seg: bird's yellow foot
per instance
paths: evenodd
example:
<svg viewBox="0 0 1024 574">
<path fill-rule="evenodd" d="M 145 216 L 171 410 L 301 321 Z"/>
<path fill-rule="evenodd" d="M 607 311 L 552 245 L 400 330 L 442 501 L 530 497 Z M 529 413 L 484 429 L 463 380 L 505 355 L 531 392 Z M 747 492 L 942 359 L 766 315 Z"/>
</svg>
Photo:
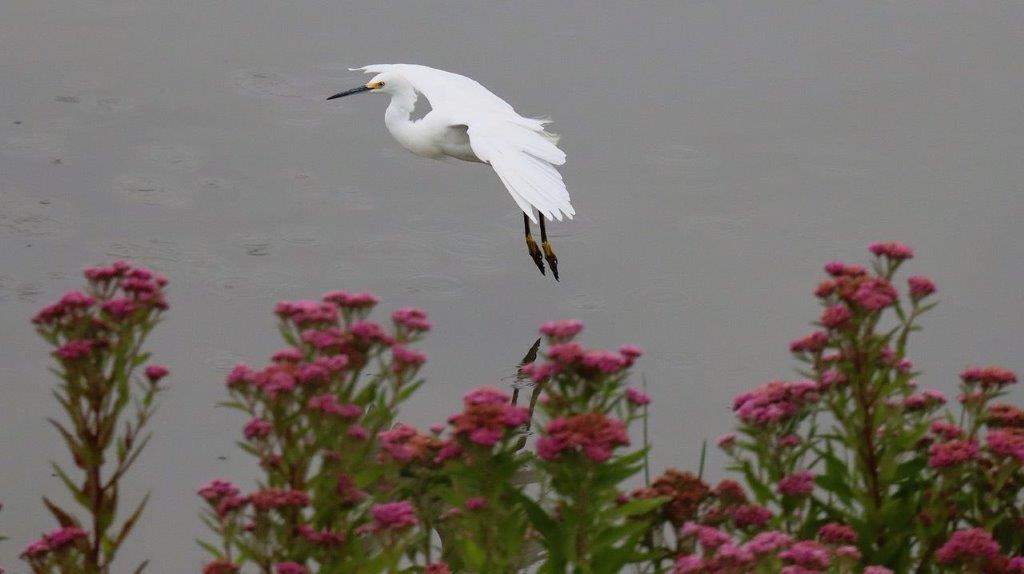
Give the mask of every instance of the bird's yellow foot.
<svg viewBox="0 0 1024 574">
<path fill-rule="evenodd" d="M 546 275 L 545 267 L 542 258 L 541 251 L 533 237 L 532 234 L 526 234 L 526 241 L 529 254 L 540 271 L 544 275 Z"/>
<path fill-rule="evenodd" d="M 558 281 L 559 280 L 558 267 L 558 260 L 554 251 L 549 242 L 545 241 L 542 244 L 545 258 L 553 273 L 554 278 Z"/>
</svg>

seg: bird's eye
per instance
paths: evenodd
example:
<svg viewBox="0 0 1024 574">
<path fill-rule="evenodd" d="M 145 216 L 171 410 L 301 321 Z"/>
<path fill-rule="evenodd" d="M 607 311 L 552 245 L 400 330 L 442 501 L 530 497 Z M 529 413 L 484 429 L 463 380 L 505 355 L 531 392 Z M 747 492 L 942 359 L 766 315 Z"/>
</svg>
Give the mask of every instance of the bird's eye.
<svg viewBox="0 0 1024 574">
<path fill-rule="evenodd" d="M 385 83 L 382 81 L 378 83 L 377 86 L 378 89 L 384 87 Z"/>
</svg>

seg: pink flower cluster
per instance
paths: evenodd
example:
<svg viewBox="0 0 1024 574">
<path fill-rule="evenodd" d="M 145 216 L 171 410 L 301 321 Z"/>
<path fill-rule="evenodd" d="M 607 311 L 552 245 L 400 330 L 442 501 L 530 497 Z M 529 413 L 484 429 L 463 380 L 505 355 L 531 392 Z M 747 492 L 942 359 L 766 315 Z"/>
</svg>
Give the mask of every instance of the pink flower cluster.
<svg viewBox="0 0 1024 574">
<path fill-rule="evenodd" d="M 321 296 L 322 301 L 333 304 L 342 309 L 368 309 L 372 308 L 378 304 L 380 300 L 377 296 L 370 292 L 350 293 L 338 290 L 325 293 Z"/>
<path fill-rule="evenodd" d="M 304 566 L 295 562 L 284 562 L 275 564 L 275 574 L 309 574 L 309 570 Z"/>
<path fill-rule="evenodd" d="M 481 387 L 470 392 L 464 398 L 464 408 L 462 412 L 453 415 L 448 419 L 456 436 L 464 437 L 474 444 L 486 447 L 491 447 L 498 443 L 508 430 L 514 429 L 526 423 L 529 419 L 529 412 L 526 408 L 510 405 L 508 395 L 497 389 L 489 387 Z"/>
<path fill-rule="evenodd" d="M 814 485 L 814 474 L 807 470 L 799 471 L 793 474 L 780 479 L 776 486 L 777 491 L 781 494 L 788 496 L 807 496 L 813 491 Z"/>
<path fill-rule="evenodd" d="M 820 397 L 817 383 L 810 381 L 788 382 L 775 380 L 734 398 L 733 409 L 739 419 L 745 423 L 757 426 L 763 426 L 786 420 L 798 414 L 804 406 L 816 402 Z"/>
<path fill-rule="evenodd" d="M 950 538 L 936 553 L 936 559 L 941 563 L 947 564 L 958 563 L 978 566 L 982 566 L 991 562 L 996 562 L 1001 556 L 999 545 L 988 532 L 981 528 L 972 528 L 955 532 Z"/>
<path fill-rule="evenodd" d="M 914 255 L 913 249 L 904 244 L 897 242 L 877 242 L 869 245 L 869 251 L 876 256 L 881 257 L 885 257 L 892 260 L 900 261 L 912 258 Z"/>
<path fill-rule="evenodd" d="M 428 319 L 426 311 L 417 308 L 407 307 L 396 310 L 391 316 L 392 320 L 396 326 L 402 328 L 411 333 L 419 333 L 429 331 L 432 326 Z"/>
<path fill-rule="evenodd" d="M 413 461 L 426 462 L 434 460 L 437 452 L 442 446 L 441 441 L 436 437 L 419 433 L 413 426 L 399 424 L 392 429 L 378 434 L 379 443 L 383 454 L 398 462 L 406 462 Z"/>
<path fill-rule="evenodd" d="M 795 340 L 790 343 L 790 351 L 794 353 L 816 353 L 822 351 L 827 345 L 830 338 L 828 333 L 823 331 L 816 331 L 800 339 Z"/>
<path fill-rule="evenodd" d="M 1013 457 L 1024 463 L 1024 428 L 1004 428 L 998 429 L 990 430 L 986 437 L 988 450 L 993 453 L 1005 456 Z"/>
<path fill-rule="evenodd" d="M 562 321 L 547 322 L 540 324 L 539 332 L 553 340 L 568 340 L 573 338 L 583 330 L 583 323 L 577 320 L 560 320 Z"/>
<path fill-rule="evenodd" d="M 31 543 L 24 549 L 20 555 L 22 558 L 33 559 L 38 559 L 52 552 L 59 552 L 70 547 L 80 540 L 86 539 L 88 535 L 85 531 L 80 528 L 72 526 L 66 526 L 54 530 Z"/>
<path fill-rule="evenodd" d="M 938 443 L 931 446 L 928 464 L 931 468 L 942 469 L 957 466 L 978 458 L 979 452 L 977 445 L 974 440 L 954 439 L 946 442 Z"/>
<path fill-rule="evenodd" d="M 363 532 L 402 531 L 414 526 L 418 523 L 413 506 L 408 501 L 400 501 L 390 503 L 378 504 L 371 507 L 371 513 L 373 517 L 372 524 L 361 527 L 356 531 Z"/>
<path fill-rule="evenodd" d="M 1018 379 L 1015 373 L 1007 369 L 996 366 L 988 367 L 975 367 L 967 369 L 960 374 L 962 381 L 967 385 L 977 385 L 983 388 L 1002 387 L 1016 383 Z"/>
<path fill-rule="evenodd" d="M 578 451 L 594 462 L 604 462 L 610 458 L 614 447 L 630 445 L 630 441 L 623 422 L 595 412 L 579 414 L 558 418 L 549 422 L 542 437 L 537 441 L 537 451 L 539 456 L 545 460 L 551 461 L 559 459 L 564 451 Z"/>
<path fill-rule="evenodd" d="M 254 492 L 247 497 L 249 503 L 256 509 L 261 511 L 293 507 L 304 507 L 309 505 L 310 501 L 309 495 L 302 491 L 298 490 L 270 488 Z"/>
</svg>

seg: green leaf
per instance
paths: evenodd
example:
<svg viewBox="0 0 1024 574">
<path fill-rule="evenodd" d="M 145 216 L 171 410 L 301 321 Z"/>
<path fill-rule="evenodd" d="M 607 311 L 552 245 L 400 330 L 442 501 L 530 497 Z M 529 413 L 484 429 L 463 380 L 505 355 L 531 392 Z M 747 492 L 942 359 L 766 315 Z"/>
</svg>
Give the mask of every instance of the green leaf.
<svg viewBox="0 0 1024 574">
<path fill-rule="evenodd" d="M 613 518 L 628 517 L 645 514 L 659 508 L 671 498 L 669 497 L 654 497 L 656 498 L 635 499 L 610 511 L 608 515 Z"/>
</svg>

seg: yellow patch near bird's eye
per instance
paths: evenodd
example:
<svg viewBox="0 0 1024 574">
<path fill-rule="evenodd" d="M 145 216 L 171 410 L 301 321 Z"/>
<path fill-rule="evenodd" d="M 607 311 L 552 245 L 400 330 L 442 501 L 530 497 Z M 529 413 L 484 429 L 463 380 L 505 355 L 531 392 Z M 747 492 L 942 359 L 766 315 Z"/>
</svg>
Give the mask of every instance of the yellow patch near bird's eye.
<svg viewBox="0 0 1024 574">
<path fill-rule="evenodd" d="M 386 84 L 382 81 L 379 82 L 369 83 L 366 86 L 371 89 L 379 89 L 381 88 Z"/>
</svg>

